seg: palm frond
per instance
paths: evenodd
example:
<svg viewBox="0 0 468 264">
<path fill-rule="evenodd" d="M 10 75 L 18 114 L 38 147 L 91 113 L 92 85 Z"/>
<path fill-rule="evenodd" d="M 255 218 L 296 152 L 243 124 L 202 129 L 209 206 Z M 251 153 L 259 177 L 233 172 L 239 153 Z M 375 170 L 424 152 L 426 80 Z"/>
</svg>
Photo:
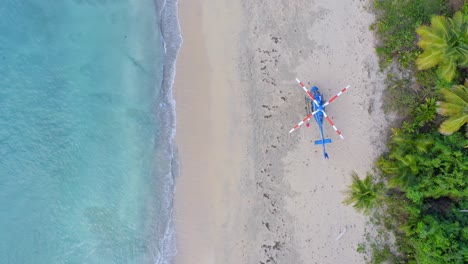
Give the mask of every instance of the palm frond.
<svg viewBox="0 0 468 264">
<path fill-rule="evenodd" d="M 389 187 L 393 188 L 398 187 L 405 189 L 408 187 L 414 186 L 416 182 L 416 176 L 408 171 L 403 171 L 403 172 L 390 178 L 388 181 Z"/>
<path fill-rule="evenodd" d="M 460 55 L 459 56 L 459 60 L 458 62 L 460 66 L 461 67 L 465 68 L 468 67 L 468 45 L 462 44 L 460 46 L 456 48 L 456 49 Z"/>
<path fill-rule="evenodd" d="M 416 63 L 419 70 L 425 70 L 433 67 L 439 65 L 438 76 L 448 81 L 452 81 L 456 75 L 456 71 L 457 65 L 464 67 L 468 67 L 468 22 L 461 12 L 456 12 L 452 19 L 436 15 L 431 18 L 431 26 L 421 26 L 415 30 L 420 37 L 418 44 L 425 51 L 416 58 Z"/>
<path fill-rule="evenodd" d="M 343 203 L 348 205 L 352 204 L 358 211 L 362 211 L 365 213 L 369 212 L 381 198 L 383 189 L 383 185 L 379 183 L 374 185 L 371 173 L 367 175 L 363 181 L 358 177 L 357 173 L 353 171 L 351 177 L 352 175 L 352 184 L 347 188 L 349 188 L 345 193 L 347 196 Z"/>
<path fill-rule="evenodd" d="M 446 17 L 436 15 L 431 18 L 431 23 L 432 27 L 436 33 L 437 35 L 442 36 L 449 37 L 448 22 Z"/>
<path fill-rule="evenodd" d="M 433 146 L 434 141 L 432 139 L 423 137 L 421 137 L 414 140 L 414 145 L 418 151 L 425 153 L 426 153 L 428 149 L 432 144 Z"/>
<path fill-rule="evenodd" d="M 455 104 L 447 102 L 439 102 L 437 111 L 440 115 L 447 116 L 457 115 L 461 113 L 462 108 L 459 104 Z"/>
<path fill-rule="evenodd" d="M 466 113 L 465 115 L 455 116 L 453 116 L 444 121 L 441 125 L 439 129 L 439 133 L 446 135 L 450 135 L 459 130 L 464 124 L 468 122 L 468 116 Z"/>
<path fill-rule="evenodd" d="M 438 102 L 439 108 L 436 110 L 442 115 L 450 117 L 442 123 L 439 129 L 439 132 L 446 135 L 449 135 L 459 130 L 464 124 L 468 123 L 468 88 L 465 81 L 465 85 L 456 85 L 451 88 L 453 89 L 443 89 L 442 92 L 445 98 L 445 102 Z"/>
<path fill-rule="evenodd" d="M 468 87 L 465 85 L 455 85 L 454 87 L 453 85 L 452 92 L 455 94 L 463 100 L 463 105 L 464 105 L 468 104 Z"/>
<path fill-rule="evenodd" d="M 445 97 L 445 101 L 450 103 L 455 104 L 462 106 L 464 106 L 468 104 L 468 100 L 466 99 L 468 96 L 468 88 L 465 87 L 460 85 L 457 85 L 452 87 L 452 89 L 442 89 L 442 93 Z"/>
<path fill-rule="evenodd" d="M 461 32 L 463 25 L 463 14 L 459 11 L 457 12 L 456 12 L 450 22 L 451 22 L 451 25 L 454 32 Z"/>
<path fill-rule="evenodd" d="M 416 60 L 416 64 L 417 64 L 419 70 L 422 70 L 431 68 L 435 66 L 440 63 L 442 59 L 443 51 L 441 50 L 426 49 Z"/>
<path fill-rule="evenodd" d="M 448 81 L 452 81 L 456 74 L 456 58 L 453 54 L 452 56 L 445 56 L 443 60 L 441 62 L 439 68 L 439 76 Z"/>
<path fill-rule="evenodd" d="M 423 25 L 423 26 L 418 27 L 416 30 L 417 34 L 421 37 L 419 43 L 418 41 L 418 46 L 419 46 L 424 49 L 431 48 L 429 47 L 435 46 L 440 47 L 447 44 L 444 38 L 434 33 L 431 29 L 432 28 Z"/>
</svg>

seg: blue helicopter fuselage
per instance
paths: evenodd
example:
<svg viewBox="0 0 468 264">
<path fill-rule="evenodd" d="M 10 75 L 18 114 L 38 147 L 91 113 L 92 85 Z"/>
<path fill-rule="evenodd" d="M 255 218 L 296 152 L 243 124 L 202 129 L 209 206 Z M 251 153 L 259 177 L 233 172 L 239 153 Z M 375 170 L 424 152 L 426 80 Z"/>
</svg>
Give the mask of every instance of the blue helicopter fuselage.
<svg viewBox="0 0 468 264">
<path fill-rule="evenodd" d="M 323 150 L 323 154 L 326 159 L 328 159 L 328 155 L 326 151 L 325 144 L 327 144 L 331 143 L 331 139 L 325 139 L 323 132 L 323 120 L 324 116 L 322 110 L 324 110 L 323 104 L 322 97 L 319 91 L 318 87 L 314 86 L 310 89 L 311 94 L 312 93 L 316 100 L 317 104 L 312 101 L 311 102 L 313 111 L 315 112 L 315 111 L 319 110 L 318 112 L 314 114 L 314 117 L 319 127 L 319 128 L 321 139 L 321 140 L 314 141 L 316 145 L 322 145 Z"/>
<path fill-rule="evenodd" d="M 312 87 L 310 91 L 314 96 L 318 104 L 319 105 L 315 104 L 312 100 L 311 102 L 313 109 L 314 112 L 318 110 L 324 110 L 323 106 L 322 97 L 319 91 L 318 87 L 314 86 L 315 87 Z M 314 115 L 314 117 L 319 126 L 321 127 L 323 123 L 323 113 L 320 111 Z"/>
</svg>

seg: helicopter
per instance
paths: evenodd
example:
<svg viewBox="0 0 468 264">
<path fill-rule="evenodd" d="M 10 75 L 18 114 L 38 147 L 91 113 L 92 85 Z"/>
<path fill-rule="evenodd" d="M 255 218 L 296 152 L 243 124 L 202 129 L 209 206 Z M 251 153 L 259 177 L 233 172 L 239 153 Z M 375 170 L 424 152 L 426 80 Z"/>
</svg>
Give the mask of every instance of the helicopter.
<svg viewBox="0 0 468 264">
<path fill-rule="evenodd" d="M 296 78 L 296 80 L 302 88 L 307 94 L 305 98 L 306 104 L 306 108 L 307 116 L 290 130 L 289 133 L 291 133 L 297 129 L 306 122 L 309 127 L 309 120 L 314 117 L 319 128 L 321 139 L 314 141 L 315 145 L 322 145 L 324 158 L 329 159 L 328 153 L 326 151 L 325 145 L 333 142 L 332 140 L 324 137 L 323 128 L 323 119 L 325 118 L 328 122 L 334 129 L 341 139 L 345 139 L 344 138 L 340 130 L 335 126 L 333 122 L 330 118 L 325 111 L 325 107 L 332 103 L 351 86 L 349 84 L 338 93 L 329 100 L 323 103 L 322 96 L 320 92 L 318 87 L 313 86 L 309 91 L 305 86 L 300 80 Z"/>
</svg>

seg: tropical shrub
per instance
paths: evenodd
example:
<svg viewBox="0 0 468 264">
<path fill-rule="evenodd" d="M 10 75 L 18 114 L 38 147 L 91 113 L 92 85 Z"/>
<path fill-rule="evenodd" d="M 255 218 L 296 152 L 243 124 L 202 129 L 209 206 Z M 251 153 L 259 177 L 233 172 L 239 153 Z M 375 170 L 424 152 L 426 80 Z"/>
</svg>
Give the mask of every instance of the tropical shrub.
<svg viewBox="0 0 468 264">
<path fill-rule="evenodd" d="M 424 102 L 415 107 L 410 112 L 412 120 L 403 122 L 401 130 L 404 132 L 413 133 L 417 133 L 418 131 L 426 126 L 432 125 L 434 120 L 436 116 L 437 106 L 435 98 L 426 98 Z"/>
<path fill-rule="evenodd" d="M 378 180 L 368 180 L 371 184 L 385 186 L 378 193 L 386 193 L 373 200 L 367 184 L 354 184 L 360 178 L 354 179 L 347 196 L 348 204 L 370 204 L 361 208 L 373 208 L 372 213 L 371 222 L 380 226 L 376 241 L 389 241 L 381 235 L 383 230 L 391 232 L 396 240 L 389 250 L 387 242 L 376 245 L 377 251 L 367 251 L 372 257 L 369 263 L 406 263 L 417 264 L 468 263 L 468 212 L 462 212 L 468 209 L 468 123 L 465 119 L 468 111 L 466 105 L 468 97 L 467 85 L 452 86 L 468 77 L 466 38 L 468 13 L 468 3 L 463 4 L 462 17 L 457 13 L 450 19 L 437 17 L 430 19 L 433 15 L 443 15 L 452 17 L 449 1 L 439 0 L 373 0 L 376 13 L 376 23 L 372 26 L 380 42 L 376 49 L 383 66 L 389 66 L 393 61 L 392 67 L 387 68 L 390 73 L 387 79 L 387 94 L 384 100 L 385 108 L 398 112 L 402 125 L 398 128 L 393 129 L 393 136 L 388 139 L 388 150 L 376 163 L 381 173 L 377 174 Z M 419 55 L 418 63 L 433 67 L 423 71 L 416 71 L 416 61 Z M 416 44 L 416 27 L 421 38 L 419 44 L 424 50 L 423 55 Z M 447 117 L 440 127 L 441 134 L 437 130 L 442 120 L 435 114 L 438 113 Z M 463 128 L 466 123 L 467 137 L 458 129 Z M 419 27 L 432 21 L 431 26 Z M 379 201 L 373 204 L 365 201 Z M 453 87 L 449 91 L 443 87 Z"/>
<path fill-rule="evenodd" d="M 434 132 L 424 136 L 433 140 L 433 144 L 429 147 L 427 152 L 416 156 L 416 161 L 420 173 L 416 175 L 417 181 L 417 191 L 420 192 L 423 198 L 433 198 L 437 199 L 441 197 L 447 197 L 456 200 L 464 197 L 468 197 L 468 149 L 463 147 L 468 144 L 468 140 L 460 133 L 456 133 L 450 136 L 444 136 Z"/>
<path fill-rule="evenodd" d="M 389 187 L 393 188 L 397 187 L 403 191 L 407 191 L 412 187 L 422 194 L 423 198 L 429 197 L 436 198 L 443 196 L 454 198 L 468 197 L 468 182 L 466 177 L 468 170 L 468 149 L 464 148 L 468 143 L 468 139 L 464 138 L 461 133 L 456 133 L 449 137 L 441 135 L 435 132 L 416 135 L 395 128 L 393 138 L 389 146 L 390 153 L 382 157 L 376 164 L 386 176 L 387 175 Z"/>
<path fill-rule="evenodd" d="M 464 85 L 457 85 L 453 86 L 451 90 L 447 89 L 443 89 L 442 92 L 445 98 L 445 101 L 438 102 L 439 106 L 438 109 L 438 113 L 449 118 L 443 122 L 440 127 L 439 130 L 442 134 L 449 135 L 457 131 L 464 125 L 468 123 L 468 81 L 466 81 Z M 468 132 L 468 126 L 467 128 L 467 134 Z"/>
<path fill-rule="evenodd" d="M 411 257 L 415 263 L 424 264 L 443 264 L 447 263 L 462 264 L 468 262 L 468 231 L 467 227 L 468 223 L 468 217 L 459 211 L 463 204 L 454 203 L 444 203 L 445 208 L 438 212 L 425 213 L 415 224 L 413 234 L 408 237 L 408 245 L 412 252 Z"/>
<path fill-rule="evenodd" d="M 360 179 L 356 172 L 352 172 L 352 183 L 347 191 L 346 190 L 347 198 L 342 202 L 348 205 L 352 204 L 357 210 L 362 212 L 367 213 L 378 203 L 381 201 L 383 188 L 384 187 L 382 183 L 373 183 L 373 177 L 371 174 L 367 174 L 364 180 Z"/>
<path fill-rule="evenodd" d="M 468 215 L 464 214 L 459 210 L 468 208 L 468 183 L 467 179 L 468 165 L 468 149 L 463 147 L 468 145 L 468 140 L 460 132 L 456 132 L 449 136 L 442 135 L 435 130 L 425 133 L 410 132 L 396 129 L 394 137 L 390 140 L 389 151 L 377 164 L 386 177 L 390 177 L 385 204 L 382 208 L 386 211 L 387 216 L 384 221 L 385 227 L 393 229 L 396 237 L 396 244 L 403 259 L 400 263 L 466 263 L 468 256 Z M 411 157 L 411 162 L 403 161 L 397 157 Z M 411 182 L 408 184 L 409 172 L 411 176 Z M 394 170 L 388 173 L 388 166 Z M 414 165 L 416 168 L 407 168 Z"/>
<path fill-rule="evenodd" d="M 464 68 L 468 67 L 468 19 L 464 18 L 463 13 L 459 11 L 454 14 L 452 19 L 437 15 L 431 18 L 431 27 L 423 25 L 415 30 L 420 37 L 418 44 L 425 51 L 415 60 L 419 70 L 424 70 L 439 65 L 438 75 L 445 80 L 450 81 L 456 76 L 457 65 Z"/>
<path fill-rule="evenodd" d="M 444 0 L 394 0 L 390 1 L 374 0 L 373 7 L 376 13 L 377 19 L 376 23 L 371 26 L 371 29 L 375 31 L 380 42 L 376 49 L 380 58 L 381 66 L 388 66 L 395 60 L 402 66 L 406 68 L 412 64 L 420 52 L 415 44 L 416 40 L 415 28 L 423 24 L 429 22 L 430 18 L 433 14 L 444 14 L 447 10 Z"/>
<path fill-rule="evenodd" d="M 435 70 L 420 71 L 416 71 L 415 61 L 421 51 L 416 44 L 417 40 L 417 35 L 415 31 L 421 25 L 429 23 L 432 15 L 437 14 L 446 15 L 449 9 L 445 0 L 394 0 L 390 1 L 374 0 L 373 5 L 374 11 L 376 15 L 376 21 L 370 28 L 374 30 L 379 42 L 377 45 L 376 50 L 380 60 L 380 65 L 382 69 L 386 68 L 389 72 L 386 82 L 387 87 L 383 99 L 385 112 L 394 111 L 401 117 L 406 117 L 410 111 L 426 98 L 437 96 L 437 75 Z"/>
</svg>

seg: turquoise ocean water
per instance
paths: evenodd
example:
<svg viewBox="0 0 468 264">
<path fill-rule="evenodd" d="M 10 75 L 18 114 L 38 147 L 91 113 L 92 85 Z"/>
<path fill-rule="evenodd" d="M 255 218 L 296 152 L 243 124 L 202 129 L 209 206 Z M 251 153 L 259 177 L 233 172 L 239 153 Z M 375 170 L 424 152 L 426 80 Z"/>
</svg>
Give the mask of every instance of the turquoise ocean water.
<svg viewBox="0 0 468 264">
<path fill-rule="evenodd" d="M 134 0 L 2 0 L 0 6 L 0 134 L 0 263 L 170 263 L 175 250 L 172 220 L 172 199 L 176 158 L 171 144 L 174 132 L 174 105 L 171 96 L 174 63 L 180 42 L 174 1 Z"/>
</svg>

